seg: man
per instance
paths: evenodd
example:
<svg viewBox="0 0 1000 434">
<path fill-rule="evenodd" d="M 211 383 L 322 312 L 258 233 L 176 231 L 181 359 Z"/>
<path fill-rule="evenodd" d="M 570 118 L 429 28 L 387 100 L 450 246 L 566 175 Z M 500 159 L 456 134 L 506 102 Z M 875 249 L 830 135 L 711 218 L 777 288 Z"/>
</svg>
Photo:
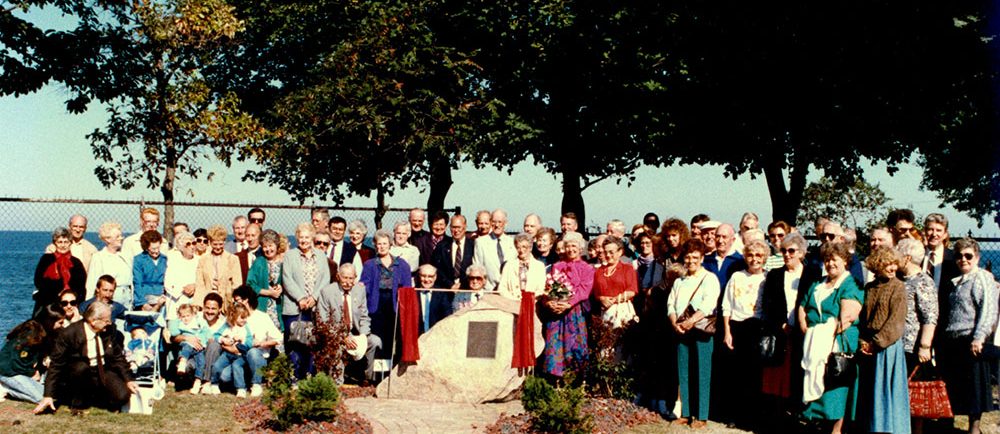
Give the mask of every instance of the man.
<svg viewBox="0 0 1000 434">
<path fill-rule="evenodd" d="M 245 357 L 234 362 L 234 369 L 237 374 L 248 369 L 251 376 L 251 385 L 250 397 L 259 397 L 262 393 L 261 385 L 263 381 L 260 369 L 265 367 L 269 359 L 278 354 L 277 348 L 281 343 L 283 336 L 268 314 L 258 309 L 258 298 L 251 287 L 247 285 L 242 285 L 233 290 L 233 302 L 243 304 L 250 312 L 246 325 L 252 335 L 252 346 L 247 352 Z"/>
<path fill-rule="evenodd" d="M 332 265 L 331 272 L 331 279 L 335 279 L 335 272 L 340 265 L 347 263 L 352 263 L 356 269 L 361 269 L 362 265 L 362 260 L 355 247 L 349 240 L 345 240 L 347 222 L 343 217 L 335 216 L 329 220 L 328 229 L 329 243 L 329 247 L 322 247 Z"/>
<path fill-rule="evenodd" d="M 250 224 L 257 224 L 262 230 L 266 220 L 266 213 L 261 208 L 255 207 L 248 211 L 247 217 Z"/>
<path fill-rule="evenodd" d="M 579 227 L 579 223 L 576 214 L 572 212 L 567 212 L 562 214 L 560 218 L 560 228 L 561 232 L 560 239 L 567 233 L 572 232 L 578 232 Z"/>
<path fill-rule="evenodd" d="M 159 211 L 154 208 L 145 208 L 140 211 L 140 230 L 124 239 L 122 243 L 122 255 L 129 261 L 130 267 L 136 255 L 140 254 L 143 250 L 141 246 L 140 239 L 143 233 L 149 231 L 154 231 L 158 230 L 160 220 Z"/>
<path fill-rule="evenodd" d="M 84 238 L 88 222 L 84 216 L 77 214 L 69 218 L 69 228 L 71 245 L 70 250 L 71 256 L 78 258 L 83 264 L 85 271 L 89 269 L 90 260 L 93 254 L 97 252 L 97 248 L 89 241 Z M 45 248 L 45 253 L 51 253 L 55 252 L 55 244 L 50 244 Z"/>
<path fill-rule="evenodd" d="M 466 277 L 466 271 L 472 264 L 475 251 L 475 241 L 466 235 L 466 218 L 461 215 L 454 215 L 451 220 L 450 225 L 451 237 L 446 237 L 438 244 L 433 253 L 430 264 L 436 269 L 436 280 L 433 287 L 457 289 L 469 287 Z M 455 294 L 448 292 L 434 292 L 431 298 L 431 314 L 433 318 L 441 319 L 453 313 L 452 308 Z"/>
<path fill-rule="evenodd" d="M 538 231 L 542 226 L 542 222 L 540 216 L 533 213 L 529 213 L 525 218 L 523 224 L 523 229 L 524 233 L 530 234 L 533 240 Z"/>
<path fill-rule="evenodd" d="M 56 409 L 55 400 L 67 403 L 76 412 L 92 406 L 102 407 L 115 412 L 130 399 L 130 395 L 139 391 L 139 386 L 132 378 L 130 369 L 124 355 L 122 337 L 111 328 L 111 308 L 105 303 L 98 301 L 90 304 L 84 314 L 84 320 L 70 325 L 58 333 L 53 341 L 49 365 L 45 381 L 44 397 L 34 409 L 35 414 Z"/>
<path fill-rule="evenodd" d="M 259 224 L 252 223 L 247 226 L 245 233 L 245 239 L 247 244 L 246 248 L 236 254 L 239 261 L 243 280 L 241 281 L 246 282 L 248 272 L 256 258 L 262 254 L 260 244 L 261 228 Z"/>
<path fill-rule="evenodd" d="M 197 337 L 190 335 L 179 336 L 175 335 L 171 337 L 171 341 L 177 344 L 185 341 L 196 349 L 204 348 L 205 363 L 201 379 L 204 386 L 201 390 L 191 389 L 190 394 L 219 394 L 218 386 L 210 386 L 212 367 L 221 353 L 221 346 L 214 338 L 226 323 L 225 318 L 221 311 L 223 300 L 220 294 L 216 292 L 211 292 L 205 296 L 203 303 L 202 314 L 209 329 L 209 337 L 208 342 L 201 342 Z"/>
<path fill-rule="evenodd" d="M 416 245 L 416 241 L 428 233 L 423 229 L 426 217 L 423 209 L 415 208 L 409 212 L 409 221 L 411 228 L 411 234 L 408 241 L 412 245 Z"/>
<path fill-rule="evenodd" d="M 725 288 L 731 276 L 736 272 L 745 269 L 746 265 L 742 254 L 733 249 L 735 238 L 735 230 L 733 226 L 727 223 L 720 225 L 712 230 L 715 236 L 715 243 L 716 248 L 714 253 L 704 256 L 703 265 L 707 271 L 714 273 L 718 278 L 721 288 Z M 708 233 L 704 224 L 702 227 L 702 236 Z M 720 304 L 725 291 L 723 290 L 719 298 Z"/>
<path fill-rule="evenodd" d="M 447 213 L 443 211 L 438 211 L 433 214 L 431 218 L 431 231 L 426 235 L 420 238 L 416 239 L 414 245 L 420 253 L 419 260 L 420 265 L 431 263 L 431 256 L 438 245 L 446 238 L 445 233 L 448 227 L 449 217 Z"/>
<path fill-rule="evenodd" d="M 690 221 L 690 230 L 692 238 L 701 238 L 701 225 L 702 224 L 711 220 L 709 216 L 705 214 L 696 214 Z"/>
<path fill-rule="evenodd" d="M 329 212 L 324 206 L 319 208 L 313 208 L 311 215 L 311 220 L 312 224 L 317 231 L 322 230 L 328 230 L 329 223 L 330 217 Z"/>
<path fill-rule="evenodd" d="M 823 226 L 819 235 L 821 242 L 821 246 L 830 243 L 843 243 L 847 241 L 843 227 L 838 223 L 830 221 Z M 856 254 L 852 254 L 852 258 L 846 266 L 848 272 L 854 277 L 859 288 L 864 287 L 866 277 L 861 263 Z M 814 275 L 819 276 L 825 276 L 826 272 L 819 254 L 818 248 L 814 254 L 810 254 L 806 259 L 806 267 L 813 267 Z"/>
<path fill-rule="evenodd" d="M 878 227 L 873 230 L 870 237 L 869 246 L 872 251 L 879 247 L 886 247 L 893 248 L 895 244 L 890 231 L 885 227 Z"/>
<path fill-rule="evenodd" d="M 119 328 L 123 328 L 124 324 L 126 307 L 120 303 L 116 302 L 112 300 L 114 294 L 117 287 L 117 283 L 114 277 L 107 275 L 103 275 L 98 278 L 93 298 L 91 298 L 81 303 L 78 307 L 80 311 L 85 312 L 92 303 L 99 301 L 108 305 L 111 309 L 111 318 Z"/>
<path fill-rule="evenodd" d="M 313 239 L 313 246 L 317 249 L 319 249 L 325 253 L 328 266 L 330 278 L 328 283 L 332 283 L 336 278 L 336 273 L 339 265 L 334 260 L 330 258 L 330 252 L 331 238 L 328 229 L 323 229 L 315 232 Z"/>
<path fill-rule="evenodd" d="M 942 283 L 948 291 L 943 294 L 951 292 L 949 286 L 953 278 L 962 274 L 955 261 L 955 252 L 949 248 L 948 219 L 941 213 L 931 213 L 925 218 L 924 225 L 925 240 L 927 248 L 923 268 L 934 280 L 936 286 L 942 290 Z"/>
<path fill-rule="evenodd" d="M 494 291 L 499 280 L 502 265 L 507 260 L 516 259 L 516 250 L 511 236 L 504 234 L 507 222 L 507 212 L 501 209 L 496 209 L 491 216 L 491 233 L 487 236 L 477 238 L 475 242 L 475 252 L 473 263 L 483 266 L 487 271 L 487 281 L 485 286 L 488 291 Z"/>
<path fill-rule="evenodd" d="M 896 209 L 888 213 L 886 220 L 886 226 L 892 231 L 895 242 L 898 242 L 901 237 L 904 233 L 908 233 L 914 228 L 915 216 L 912 210 L 906 209 Z"/>
<path fill-rule="evenodd" d="M 717 248 L 717 239 L 716 230 L 721 224 L 720 222 L 712 220 L 708 220 L 702 222 L 697 225 L 699 229 L 699 235 L 706 247 L 705 257 L 707 257 L 715 252 Z M 722 286 L 723 290 L 724 286 Z"/>
<path fill-rule="evenodd" d="M 247 218 L 241 215 L 237 215 L 233 220 L 232 225 L 234 240 L 227 240 L 224 246 L 224 250 L 230 253 L 235 254 L 242 251 L 247 248 L 246 234 L 246 230 L 249 223 Z"/>
<path fill-rule="evenodd" d="M 476 213 L 475 223 L 476 225 L 476 232 L 469 234 L 470 239 L 474 240 L 482 236 L 487 236 L 491 231 L 491 213 L 486 210 L 481 210 Z"/>
<path fill-rule="evenodd" d="M 613 236 L 620 240 L 626 240 L 625 236 L 626 228 L 625 223 L 619 219 L 613 219 L 606 224 L 606 235 Z M 625 263 L 631 263 L 636 257 L 634 250 L 630 249 L 630 242 L 623 242 L 624 248 L 621 260 Z"/>
<path fill-rule="evenodd" d="M 317 312 L 321 321 L 331 321 L 349 327 L 350 331 L 343 344 L 350 355 L 351 362 L 341 370 L 343 376 L 337 379 L 338 384 L 342 384 L 345 376 L 356 378 L 352 373 L 363 372 L 363 381 L 373 381 L 374 352 L 383 345 L 377 335 L 371 334 L 371 321 L 368 313 L 366 291 L 362 285 L 357 285 L 357 273 L 353 264 L 347 263 L 339 267 L 336 281 L 320 289 L 317 301 Z M 364 353 L 360 353 L 360 344 L 364 346 Z"/>
</svg>

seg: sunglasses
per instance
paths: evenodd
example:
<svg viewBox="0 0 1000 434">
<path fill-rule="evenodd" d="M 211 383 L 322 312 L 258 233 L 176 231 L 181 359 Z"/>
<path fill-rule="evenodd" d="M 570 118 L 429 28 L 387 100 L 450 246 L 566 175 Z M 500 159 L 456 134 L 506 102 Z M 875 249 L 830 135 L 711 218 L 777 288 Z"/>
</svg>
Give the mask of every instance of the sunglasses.
<svg viewBox="0 0 1000 434">
<path fill-rule="evenodd" d="M 184 244 L 184 247 L 189 247 L 194 245 L 196 243 L 192 242 L 188 242 Z"/>
<path fill-rule="evenodd" d="M 483 276 L 468 276 L 468 280 L 485 280 L 485 277 Z"/>
<path fill-rule="evenodd" d="M 74 299 L 75 300 L 63 300 L 60 302 L 61 306 L 65 307 L 70 306 L 76 306 L 80 303 L 78 301 Z"/>
<path fill-rule="evenodd" d="M 197 238 L 196 241 L 196 243 L 201 244 L 208 244 L 208 242 L 209 242 L 207 238 Z"/>
<path fill-rule="evenodd" d="M 798 250 L 794 248 L 783 248 L 779 249 L 782 254 L 786 253 L 793 254 L 797 252 Z"/>
<path fill-rule="evenodd" d="M 837 236 L 836 234 L 828 233 L 824 233 L 820 235 L 820 238 L 824 240 L 830 241 L 834 240 Z"/>
<path fill-rule="evenodd" d="M 265 219 L 261 218 L 250 218 L 249 221 L 251 223 L 263 223 Z"/>
<path fill-rule="evenodd" d="M 975 255 L 970 253 L 964 253 L 959 255 L 959 258 L 964 259 L 968 261 L 972 261 L 975 257 Z"/>
<path fill-rule="evenodd" d="M 318 246 L 329 246 L 331 243 L 328 241 L 314 241 L 314 244 Z"/>
</svg>

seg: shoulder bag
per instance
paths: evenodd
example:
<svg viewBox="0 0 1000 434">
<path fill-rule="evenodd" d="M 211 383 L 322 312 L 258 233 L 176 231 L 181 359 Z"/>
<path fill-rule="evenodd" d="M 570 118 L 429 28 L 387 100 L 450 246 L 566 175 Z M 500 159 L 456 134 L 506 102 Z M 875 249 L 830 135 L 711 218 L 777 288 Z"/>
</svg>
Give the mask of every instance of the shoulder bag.
<svg viewBox="0 0 1000 434">
<path fill-rule="evenodd" d="M 716 331 L 716 315 L 707 315 L 695 323 L 692 329 L 709 336 L 714 335 Z M 689 299 L 687 306 L 683 313 L 677 318 L 677 322 L 683 322 L 689 319 L 696 313 L 696 309 L 691 304 L 694 297 L 700 289 L 701 286 L 707 276 L 706 274 L 701 280 Z"/>
</svg>

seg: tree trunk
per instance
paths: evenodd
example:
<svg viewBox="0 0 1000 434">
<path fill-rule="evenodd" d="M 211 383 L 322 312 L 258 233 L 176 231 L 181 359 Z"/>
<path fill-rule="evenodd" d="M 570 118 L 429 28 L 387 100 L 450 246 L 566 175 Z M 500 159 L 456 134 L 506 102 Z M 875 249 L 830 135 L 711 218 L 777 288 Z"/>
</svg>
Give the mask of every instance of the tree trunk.
<svg viewBox="0 0 1000 434">
<path fill-rule="evenodd" d="M 164 201 L 163 233 L 167 243 L 173 245 L 173 227 L 175 214 L 174 205 L 174 189 L 176 174 L 177 158 L 176 151 L 170 139 L 168 137 L 166 149 L 166 173 L 161 187 L 161 191 Z"/>
<path fill-rule="evenodd" d="M 453 183 L 451 169 L 451 163 L 448 157 L 442 155 L 431 162 L 431 171 L 429 183 L 430 189 L 427 204 L 427 213 L 432 214 L 445 208 L 445 199 Z"/>
<path fill-rule="evenodd" d="M 587 229 L 584 200 L 582 196 L 581 178 L 578 172 L 572 168 L 572 164 L 564 164 L 562 172 L 563 178 L 563 183 L 562 187 L 563 195 L 561 209 L 561 213 L 572 212 L 576 214 L 580 233 L 586 233 Z"/>
<path fill-rule="evenodd" d="M 783 172 L 783 163 L 785 156 L 779 152 L 767 159 L 763 170 L 768 187 L 772 208 L 772 217 L 774 221 L 781 220 L 793 226 L 798 226 L 797 221 L 799 208 L 800 208 L 809 168 L 809 164 L 803 153 L 796 153 L 792 160 L 793 165 L 789 170 L 789 185 L 787 189 Z"/>
<path fill-rule="evenodd" d="M 383 218 L 386 213 L 385 192 L 382 182 L 382 177 L 379 175 L 379 181 L 376 190 L 376 206 L 374 220 L 376 230 L 381 229 L 383 226 L 382 222 Z"/>
</svg>

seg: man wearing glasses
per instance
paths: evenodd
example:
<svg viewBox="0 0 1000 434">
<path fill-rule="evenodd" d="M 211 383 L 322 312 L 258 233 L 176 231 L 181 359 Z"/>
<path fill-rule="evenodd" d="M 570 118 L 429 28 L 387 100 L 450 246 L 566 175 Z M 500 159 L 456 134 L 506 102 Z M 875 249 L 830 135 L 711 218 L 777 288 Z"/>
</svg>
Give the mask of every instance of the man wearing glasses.
<svg viewBox="0 0 1000 434">
<path fill-rule="evenodd" d="M 892 233 L 895 242 L 897 242 L 901 239 L 907 237 L 910 232 L 914 229 L 915 216 L 912 210 L 906 209 L 895 209 L 888 214 L 886 220 L 886 224 Z"/>
<path fill-rule="evenodd" d="M 828 243 L 846 243 L 844 228 L 838 223 L 830 221 L 823 225 L 818 235 L 822 246 Z M 859 287 L 864 287 L 865 281 L 865 273 L 862 264 L 856 254 L 852 254 L 852 256 L 846 267 L 856 282 Z M 823 263 L 818 254 L 810 257 L 808 261 L 808 266 L 814 268 L 815 275 L 826 276 L 826 272 Z"/>
<path fill-rule="evenodd" d="M 262 231 L 266 220 L 266 215 L 265 211 L 260 208 L 255 207 L 250 210 L 247 215 L 247 218 L 250 224 L 255 224 L 259 226 Z"/>
</svg>

